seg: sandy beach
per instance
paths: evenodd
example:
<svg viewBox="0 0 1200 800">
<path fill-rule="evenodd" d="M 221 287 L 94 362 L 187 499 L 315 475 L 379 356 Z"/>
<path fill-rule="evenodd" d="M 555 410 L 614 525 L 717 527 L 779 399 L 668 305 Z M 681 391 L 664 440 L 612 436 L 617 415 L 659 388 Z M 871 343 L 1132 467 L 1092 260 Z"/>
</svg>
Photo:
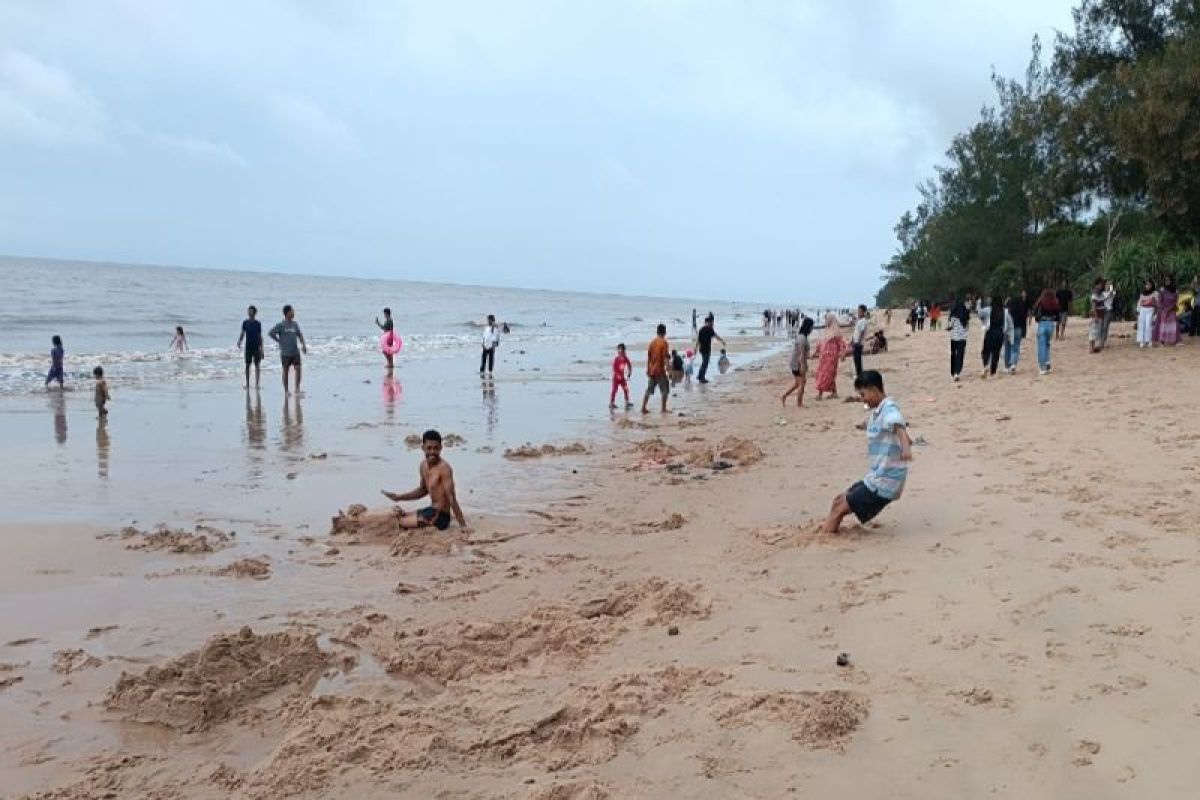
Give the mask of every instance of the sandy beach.
<svg viewBox="0 0 1200 800">
<path fill-rule="evenodd" d="M 105 523 L 7 525 L 0 583 L 0 780 L 6 797 L 523 798 L 550 800 L 680 797 L 1190 797 L 1200 773 L 1183 746 L 1200 710 L 1194 683 L 1200 648 L 1194 634 L 1197 435 L 1186 423 L 1200 389 L 1193 346 L 1138 352 L 1121 322 L 1108 352 L 1091 356 L 1078 321 L 1054 347 L 1054 372 L 1039 379 L 1030 346 L 1017 376 L 950 383 L 945 333 L 908 334 L 897 313 L 888 354 L 868 358 L 905 414 L 918 447 L 904 496 L 873 523 L 830 538 L 815 531 L 833 495 L 861 477 L 867 467 L 862 404 L 835 400 L 781 408 L 778 397 L 790 380 L 783 356 L 738 370 L 716 391 L 689 397 L 684 415 L 618 416 L 579 440 L 533 441 L 569 450 L 504 461 L 517 479 L 496 482 L 485 468 L 459 478 L 473 531 L 399 535 L 374 486 L 307 473 L 303 517 L 231 512 L 219 489 L 191 488 L 186 512 L 169 517 L 162 502 L 128 509 L 129 529 Z M 393 447 L 392 473 L 415 473 L 417 452 Z M 974 326 L 966 363 L 977 366 L 980 332 Z M 852 394 L 846 361 L 838 389 Z"/>
</svg>

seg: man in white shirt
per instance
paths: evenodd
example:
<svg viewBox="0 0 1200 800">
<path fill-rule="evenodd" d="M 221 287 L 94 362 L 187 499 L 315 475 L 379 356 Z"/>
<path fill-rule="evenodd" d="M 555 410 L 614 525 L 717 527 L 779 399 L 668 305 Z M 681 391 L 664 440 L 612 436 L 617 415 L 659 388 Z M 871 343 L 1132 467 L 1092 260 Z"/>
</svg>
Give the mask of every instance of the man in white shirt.
<svg viewBox="0 0 1200 800">
<path fill-rule="evenodd" d="M 499 332 L 496 326 L 494 315 L 488 314 L 487 323 L 482 334 L 482 352 L 479 372 L 482 376 L 486 371 L 489 375 L 493 372 L 495 351 L 498 346 L 500 338 Z"/>
<path fill-rule="evenodd" d="M 855 323 L 851 340 L 853 359 L 856 377 L 862 374 L 863 370 L 862 358 L 865 339 L 868 327 L 867 310 L 866 305 L 860 304 L 857 309 L 857 319 Z"/>
</svg>

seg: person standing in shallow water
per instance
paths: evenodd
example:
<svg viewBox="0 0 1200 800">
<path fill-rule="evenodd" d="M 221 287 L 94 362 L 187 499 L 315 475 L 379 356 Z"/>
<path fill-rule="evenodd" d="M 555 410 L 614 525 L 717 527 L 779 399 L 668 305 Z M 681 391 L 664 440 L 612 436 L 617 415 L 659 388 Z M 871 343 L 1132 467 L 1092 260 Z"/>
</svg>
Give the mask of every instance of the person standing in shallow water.
<svg viewBox="0 0 1200 800">
<path fill-rule="evenodd" d="M 701 357 L 701 364 L 698 376 L 698 383 L 705 384 L 709 382 L 706 377 L 712 350 L 712 343 L 714 339 L 721 342 L 722 346 L 727 346 L 726 341 L 715 332 L 713 314 L 709 313 L 705 318 L 704 323 L 697 335 L 698 347 Z"/>
<path fill-rule="evenodd" d="M 479 372 L 482 376 L 486 371 L 490 376 L 494 369 L 495 352 L 500 340 L 500 333 L 497 328 L 494 314 L 488 314 L 487 323 L 481 336 L 482 351 Z"/>
<path fill-rule="evenodd" d="M 289 371 L 295 369 L 295 392 L 299 395 L 302 375 L 302 365 L 301 354 L 307 354 L 306 342 L 299 326 L 295 321 L 295 312 L 290 304 L 283 307 L 284 319 L 271 329 L 269 333 L 270 338 L 278 344 L 282 366 L 282 380 L 286 396 L 288 392 L 288 381 Z"/>
<path fill-rule="evenodd" d="M 263 343 L 261 322 L 256 319 L 257 309 L 254 305 L 249 305 L 247 311 L 247 319 L 243 321 L 237 345 L 240 349 L 244 343 L 245 372 L 245 388 L 249 388 L 251 364 L 254 368 L 256 389 L 260 386 L 261 364 L 263 356 Z"/>
<path fill-rule="evenodd" d="M 660 392 L 661 398 L 661 411 L 666 414 L 670 385 L 668 376 L 670 356 L 670 346 L 666 336 L 667 329 L 665 324 L 658 324 L 656 332 L 656 338 L 650 342 L 647 353 L 647 375 L 648 383 L 641 410 L 642 414 L 649 414 L 648 404 L 652 395 L 656 390 Z"/>
<path fill-rule="evenodd" d="M 382 322 L 376 317 L 375 323 L 379 329 L 383 332 L 384 336 L 390 338 L 394 333 L 394 323 L 390 308 L 384 308 L 383 311 L 384 318 Z M 389 370 L 394 368 L 393 354 L 390 352 L 384 352 L 387 367 Z"/>
</svg>

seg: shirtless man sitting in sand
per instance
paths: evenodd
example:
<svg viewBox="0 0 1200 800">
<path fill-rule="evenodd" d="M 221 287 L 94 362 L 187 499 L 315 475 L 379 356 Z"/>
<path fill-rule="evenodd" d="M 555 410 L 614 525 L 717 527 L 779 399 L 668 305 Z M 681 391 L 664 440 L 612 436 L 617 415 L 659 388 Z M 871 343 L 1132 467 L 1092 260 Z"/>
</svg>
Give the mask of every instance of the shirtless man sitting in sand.
<svg viewBox="0 0 1200 800">
<path fill-rule="evenodd" d="M 381 492 L 393 502 L 416 500 L 429 495 L 432 504 L 413 513 L 398 509 L 400 529 L 415 529 L 433 527 L 442 532 L 449 527 L 452 513 L 462 529 L 469 530 L 463 513 L 457 501 L 452 466 L 441 458 L 442 438 L 437 430 L 429 430 L 422 435 L 422 449 L 425 458 L 419 469 L 420 483 L 417 488 L 405 493 Z"/>
</svg>

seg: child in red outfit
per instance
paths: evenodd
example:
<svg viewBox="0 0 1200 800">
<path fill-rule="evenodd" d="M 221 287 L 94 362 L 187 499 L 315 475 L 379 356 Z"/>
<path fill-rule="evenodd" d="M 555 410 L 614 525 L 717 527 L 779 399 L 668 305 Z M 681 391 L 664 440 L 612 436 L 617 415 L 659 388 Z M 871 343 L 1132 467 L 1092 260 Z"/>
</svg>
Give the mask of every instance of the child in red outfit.
<svg viewBox="0 0 1200 800">
<path fill-rule="evenodd" d="M 632 365 L 626 354 L 626 346 L 622 343 L 617 346 L 617 354 L 612 363 L 612 382 L 610 400 L 610 409 L 616 409 L 615 400 L 618 389 L 624 390 L 625 404 L 627 408 L 631 407 L 628 380 L 632 373 Z"/>
</svg>

